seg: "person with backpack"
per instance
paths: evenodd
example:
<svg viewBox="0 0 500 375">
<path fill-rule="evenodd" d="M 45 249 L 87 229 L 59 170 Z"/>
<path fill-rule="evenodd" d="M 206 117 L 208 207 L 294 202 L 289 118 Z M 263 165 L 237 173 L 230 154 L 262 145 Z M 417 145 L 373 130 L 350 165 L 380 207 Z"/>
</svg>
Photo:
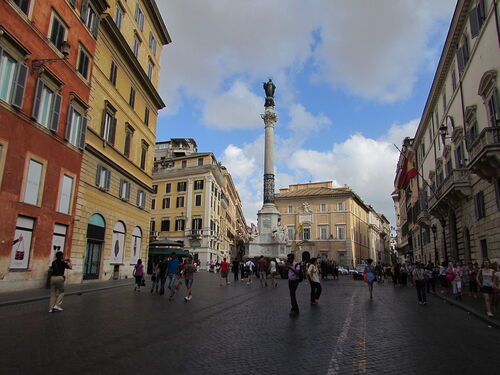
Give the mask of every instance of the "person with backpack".
<svg viewBox="0 0 500 375">
<path fill-rule="evenodd" d="M 50 281 L 50 285 L 51 291 L 49 305 L 49 313 L 56 312 L 62 312 L 63 310 L 61 306 L 63 299 L 64 295 L 65 269 L 72 269 L 72 264 L 70 259 L 63 260 L 63 251 L 56 251 L 56 259 L 51 263 L 52 271 Z"/>
<path fill-rule="evenodd" d="M 321 294 L 322 290 L 320 281 L 319 270 L 317 266 L 317 258 L 311 258 L 310 263 L 307 269 L 307 274 L 311 289 L 310 300 L 311 298 L 311 305 L 317 305 L 319 301 L 319 298 Z"/>
<path fill-rule="evenodd" d="M 247 278 L 247 285 L 250 285 L 252 281 L 252 276 L 254 268 L 254 263 L 249 259 L 245 264 L 245 271 Z"/>
<path fill-rule="evenodd" d="M 302 275 L 300 265 L 299 263 L 294 261 L 294 255 L 295 254 L 291 253 L 287 255 L 287 260 L 285 266 L 288 271 L 288 282 L 292 307 L 290 313 L 291 315 L 299 314 L 299 307 L 296 298 L 296 291 L 300 281 Z"/>
<path fill-rule="evenodd" d="M 374 259 L 368 259 L 367 261 L 367 265 L 364 270 L 364 281 L 367 282 L 369 288 L 370 298 L 371 300 L 373 297 L 373 284 L 376 278 L 375 275 L 375 267 L 372 266 L 373 260 Z"/>
<path fill-rule="evenodd" d="M 421 305 L 427 305 L 426 290 L 426 281 L 427 275 L 422 263 L 417 263 L 417 265 L 413 271 L 413 279 L 415 283 L 417 293 L 418 303 Z"/>
</svg>

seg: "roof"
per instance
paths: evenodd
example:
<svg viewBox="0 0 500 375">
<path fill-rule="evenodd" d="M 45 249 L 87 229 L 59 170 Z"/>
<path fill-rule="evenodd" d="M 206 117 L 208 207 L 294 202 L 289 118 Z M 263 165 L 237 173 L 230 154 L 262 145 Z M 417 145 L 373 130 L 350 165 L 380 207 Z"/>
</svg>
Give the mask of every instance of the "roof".
<svg viewBox="0 0 500 375">
<path fill-rule="evenodd" d="M 317 188 L 308 188 L 291 191 L 277 193 L 275 196 L 277 198 L 286 198 L 311 196 L 340 195 L 338 194 L 353 193 L 349 188 L 333 188 L 319 187 Z"/>
</svg>

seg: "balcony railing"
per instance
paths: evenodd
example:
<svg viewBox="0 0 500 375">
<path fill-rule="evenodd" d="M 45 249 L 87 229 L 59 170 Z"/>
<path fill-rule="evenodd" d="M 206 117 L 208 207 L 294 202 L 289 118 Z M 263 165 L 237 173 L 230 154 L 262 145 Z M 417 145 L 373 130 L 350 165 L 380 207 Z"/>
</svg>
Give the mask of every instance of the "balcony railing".
<svg viewBox="0 0 500 375">
<path fill-rule="evenodd" d="M 482 130 L 482 131 L 473 141 L 467 142 L 467 148 L 469 153 L 470 161 L 468 166 L 473 173 L 484 179 L 489 179 L 493 177 L 500 177 L 500 127 L 489 127 Z"/>
<path fill-rule="evenodd" d="M 470 173 L 468 169 L 464 168 L 457 168 L 452 171 L 436 189 L 431 197 L 430 197 L 428 206 L 430 212 L 434 211 L 433 216 L 437 211 L 441 211 L 442 215 L 447 210 L 451 203 L 452 206 L 460 200 L 471 195 Z"/>
</svg>

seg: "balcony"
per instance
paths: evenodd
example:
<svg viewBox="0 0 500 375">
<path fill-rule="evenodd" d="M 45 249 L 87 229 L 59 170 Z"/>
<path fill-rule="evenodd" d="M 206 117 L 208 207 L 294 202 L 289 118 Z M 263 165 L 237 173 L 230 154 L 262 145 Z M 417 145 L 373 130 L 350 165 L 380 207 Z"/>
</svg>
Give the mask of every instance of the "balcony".
<svg viewBox="0 0 500 375">
<path fill-rule="evenodd" d="M 428 206 L 429 208 L 429 213 L 438 218 L 447 216 L 449 208 L 456 208 L 459 204 L 461 200 L 471 195 L 470 173 L 468 169 L 464 168 L 458 168 L 451 171 L 453 172 L 444 179 L 442 184 L 436 188 L 433 195 L 430 197 Z"/>
<path fill-rule="evenodd" d="M 500 127 L 487 127 L 471 142 L 466 143 L 469 154 L 470 160 L 468 167 L 470 170 L 481 178 L 487 180 L 500 177 Z"/>
<path fill-rule="evenodd" d="M 187 231 L 186 230 L 185 236 L 192 239 L 201 239 L 201 238 L 203 234 L 203 230 L 201 229 L 192 229 Z"/>
</svg>

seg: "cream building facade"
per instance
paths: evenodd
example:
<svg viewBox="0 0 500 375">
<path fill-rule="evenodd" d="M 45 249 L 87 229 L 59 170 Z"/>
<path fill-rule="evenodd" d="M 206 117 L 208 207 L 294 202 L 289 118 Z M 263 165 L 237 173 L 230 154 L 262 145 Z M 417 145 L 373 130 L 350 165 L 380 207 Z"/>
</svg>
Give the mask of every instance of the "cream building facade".
<svg viewBox="0 0 500 375">
<path fill-rule="evenodd" d="M 154 0 L 133 0 L 123 1 L 107 0 L 110 6 L 104 16 L 93 21 L 100 23 L 95 56 L 92 62 L 93 74 L 87 134 L 77 204 L 72 256 L 73 270 L 70 274 L 70 281 L 132 277 L 133 265 L 140 259 L 147 258 L 152 187 L 153 151 L 156 138 L 157 111 L 165 106 L 158 93 L 161 48 L 171 41 L 164 23 Z M 82 9 L 89 18 L 93 17 L 92 0 L 86 9 Z"/>
<path fill-rule="evenodd" d="M 410 146 L 406 148 L 405 155 L 416 163 L 419 174 L 405 188 L 407 219 L 400 222 L 400 226 L 410 228 L 408 234 L 411 239 L 415 259 L 425 261 L 440 261 L 456 260 L 481 262 L 485 258 L 500 261 L 500 107 L 499 92 L 500 50 L 499 15 L 498 2 L 491 0 L 458 0 L 452 21 L 419 126 Z"/>
<path fill-rule="evenodd" d="M 332 181 L 291 185 L 287 188 L 281 188 L 279 193 L 275 195 L 275 202 L 281 215 L 281 225 L 287 228 L 287 243 L 298 259 L 305 260 L 311 257 L 327 257 L 341 265 L 354 266 L 370 257 L 369 236 L 369 221 L 370 207 L 366 205 L 356 193 L 347 187 L 334 188 Z"/>
<path fill-rule="evenodd" d="M 150 232 L 154 239 L 167 239 L 173 241 L 183 241 L 185 249 L 203 264 L 208 261 L 221 261 L 224 257 L 228 259 L 236 256 L 248 237 L 245 220 L 242 214 L 241 201 L 227 169 L 218 162 L 212 153 L 198 153 L 195 140 L 189 139 L 173 139 L 169 141 L 156 143 L 155 151 L 155 164 L 153 176 L 153 208 L 151 218 Z"/>
</svg>

